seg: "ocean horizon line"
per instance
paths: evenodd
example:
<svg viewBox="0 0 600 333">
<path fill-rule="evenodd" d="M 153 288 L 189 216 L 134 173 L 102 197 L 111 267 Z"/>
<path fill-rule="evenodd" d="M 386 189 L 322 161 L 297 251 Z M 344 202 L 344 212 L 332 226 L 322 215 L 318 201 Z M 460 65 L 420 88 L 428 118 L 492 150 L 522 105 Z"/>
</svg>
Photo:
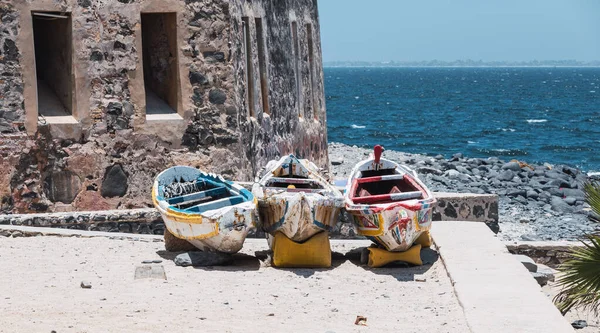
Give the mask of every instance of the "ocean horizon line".
<svg viewBox="0 0 600 333">
<path fill-rule="evenodd" d="M 472 66 L 450 65 L 323 65 L 323 68 L 600 68 L 600 65 L 563 65 L 565 66 L 557 65 L 542 65 L 538 66 L 520 65 L 490 65 Z"/>
</svg>

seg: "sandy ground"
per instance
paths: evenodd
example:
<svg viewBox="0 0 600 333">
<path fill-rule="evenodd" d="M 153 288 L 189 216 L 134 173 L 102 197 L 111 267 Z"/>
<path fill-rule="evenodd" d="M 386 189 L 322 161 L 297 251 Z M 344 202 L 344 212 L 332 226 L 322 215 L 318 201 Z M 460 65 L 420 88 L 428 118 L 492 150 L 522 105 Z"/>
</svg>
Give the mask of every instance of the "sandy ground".
<svg viewBox="0 0 600 333">
<path fill-rule="evenodd" d="M 431 249 L 428 255 L 432 264 L 410 268 L 400 267 L 368 270 L 340 255 L 334 256 L 334 268 L 325 270 L 303 269 L 278 269 L 265 266 L 254 254 L 266 250 L 266 241 L 246 243 L 242 255 L 236 256 L 236 266 L 206 268 L 176 267 L 172 261 L 172 254 L 164 252 L 162 243 L 92 238 L 87 239 L 45 236 L 26 238 L 0 238 L 0 332 L 169 332 L 341 332 L 469 332 L 468 327 L 442 263 Z M 166 274 L 167 279 L 134 279 L 136 267 L 149 259 L 161 259 Z M 344 254 L 357 244 L 338 242 L 333 250 Z M 367 326 L 354 325 L 357 315 L 367 316 Z M 92 289 L 80 288 L 81 281 L 91 281 Z M 415 275 L 426 276 L 426 282 L 415 282 Z"/>
<path fill-rule="evenodd" d="M 576 332 L 581 333 L 596 333 L 600 332 L 600 316 L 593 313 L 592 311 L 575 308 L 568 312 L 565 317 L 569 323 L 571 323 L 577 320 L 584 320 L 588 323 L 588 327 L 581 329 L 576 330 Z M 554 282 L 550 282 L 545 286 L 542 289 L 547 296 L 551 299 L 560 291 L 560 287 Z"/>
</svg>

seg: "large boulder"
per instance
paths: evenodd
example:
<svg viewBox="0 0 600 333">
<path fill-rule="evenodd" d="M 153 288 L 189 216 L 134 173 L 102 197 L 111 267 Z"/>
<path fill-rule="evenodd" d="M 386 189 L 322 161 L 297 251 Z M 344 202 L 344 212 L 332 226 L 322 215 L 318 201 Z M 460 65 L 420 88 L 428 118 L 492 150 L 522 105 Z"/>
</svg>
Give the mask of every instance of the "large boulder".
<svg viewBox="0 0 600 333">
<path fill-rule="evenodd" d="M 107 169 L 102 183 L 101 194 L 104 197 L 121 197 L 125 195 L 127 191 L 128 187 L 128 179 L 121 165 L 115 164 Z"/>
<path fill-rule="evenodd" d="M 515 174 L 513 171 L 509 170 L 505 170 L 501 172 L 496 178 L 501 181 L 510 181 L 514 178 Z"/>
<path fill-rule="evenodd" d="M 67 204 L 72 203 L 79 192 L 81 187 L 81 180 L 77 175 L 70 171 L 66 170 L 59 171 L 50 173 L 44 180 L 44 191 L 48 199 L 53 202 L 61 202 Z"/>
<path fill-rule="evenodd" d="M 510 170 L 512 171 L 517 172 L 521 171 L 521 167 L 519 163 L 517 162 L 507 162 L 509 163 L 505 163 L 502 167 L 503 170 Z"/>
</svg>

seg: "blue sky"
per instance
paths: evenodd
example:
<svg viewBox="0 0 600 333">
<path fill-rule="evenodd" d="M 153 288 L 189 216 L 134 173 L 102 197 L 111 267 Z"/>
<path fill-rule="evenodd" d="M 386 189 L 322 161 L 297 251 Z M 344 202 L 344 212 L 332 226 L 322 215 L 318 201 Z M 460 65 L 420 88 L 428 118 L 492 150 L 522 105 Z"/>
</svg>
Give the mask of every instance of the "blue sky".
<svg viewBox="0 0 600 333">
<path fill-rule="evenodd" d="M 393 60 L 400 61 L 441 60 L 448 61 L 460 59 L 496 61 L 560 60 L 571 59 L 583 61 L 600 60 L 600 0 L 456 0 L 450 1 L 410 0 L 318 0 L 324 61 L 350 60 L 383 61 Z"/>
</svg>

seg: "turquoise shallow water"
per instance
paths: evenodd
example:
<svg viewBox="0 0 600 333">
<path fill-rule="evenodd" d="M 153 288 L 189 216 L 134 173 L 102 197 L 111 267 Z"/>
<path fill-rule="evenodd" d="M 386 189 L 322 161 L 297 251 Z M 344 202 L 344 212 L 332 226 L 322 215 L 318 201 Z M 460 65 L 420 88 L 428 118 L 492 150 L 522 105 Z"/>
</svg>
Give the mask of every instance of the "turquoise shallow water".
<svg viewBox="0 0 600 333">
<path fill-rule="evenodd" d="M 382 143 L 387 149 L 433 155 L 442 154 L 448 157 L 459 151 L 469 157 L 497 156 L 505 159 L 516 159 L 537 163 L 567 164 L 591 171 L 600 171 L 600 68 L 325 68 L 325 91 L 327 103 L 328 141 L 367 147 Z"/>
</svg>

